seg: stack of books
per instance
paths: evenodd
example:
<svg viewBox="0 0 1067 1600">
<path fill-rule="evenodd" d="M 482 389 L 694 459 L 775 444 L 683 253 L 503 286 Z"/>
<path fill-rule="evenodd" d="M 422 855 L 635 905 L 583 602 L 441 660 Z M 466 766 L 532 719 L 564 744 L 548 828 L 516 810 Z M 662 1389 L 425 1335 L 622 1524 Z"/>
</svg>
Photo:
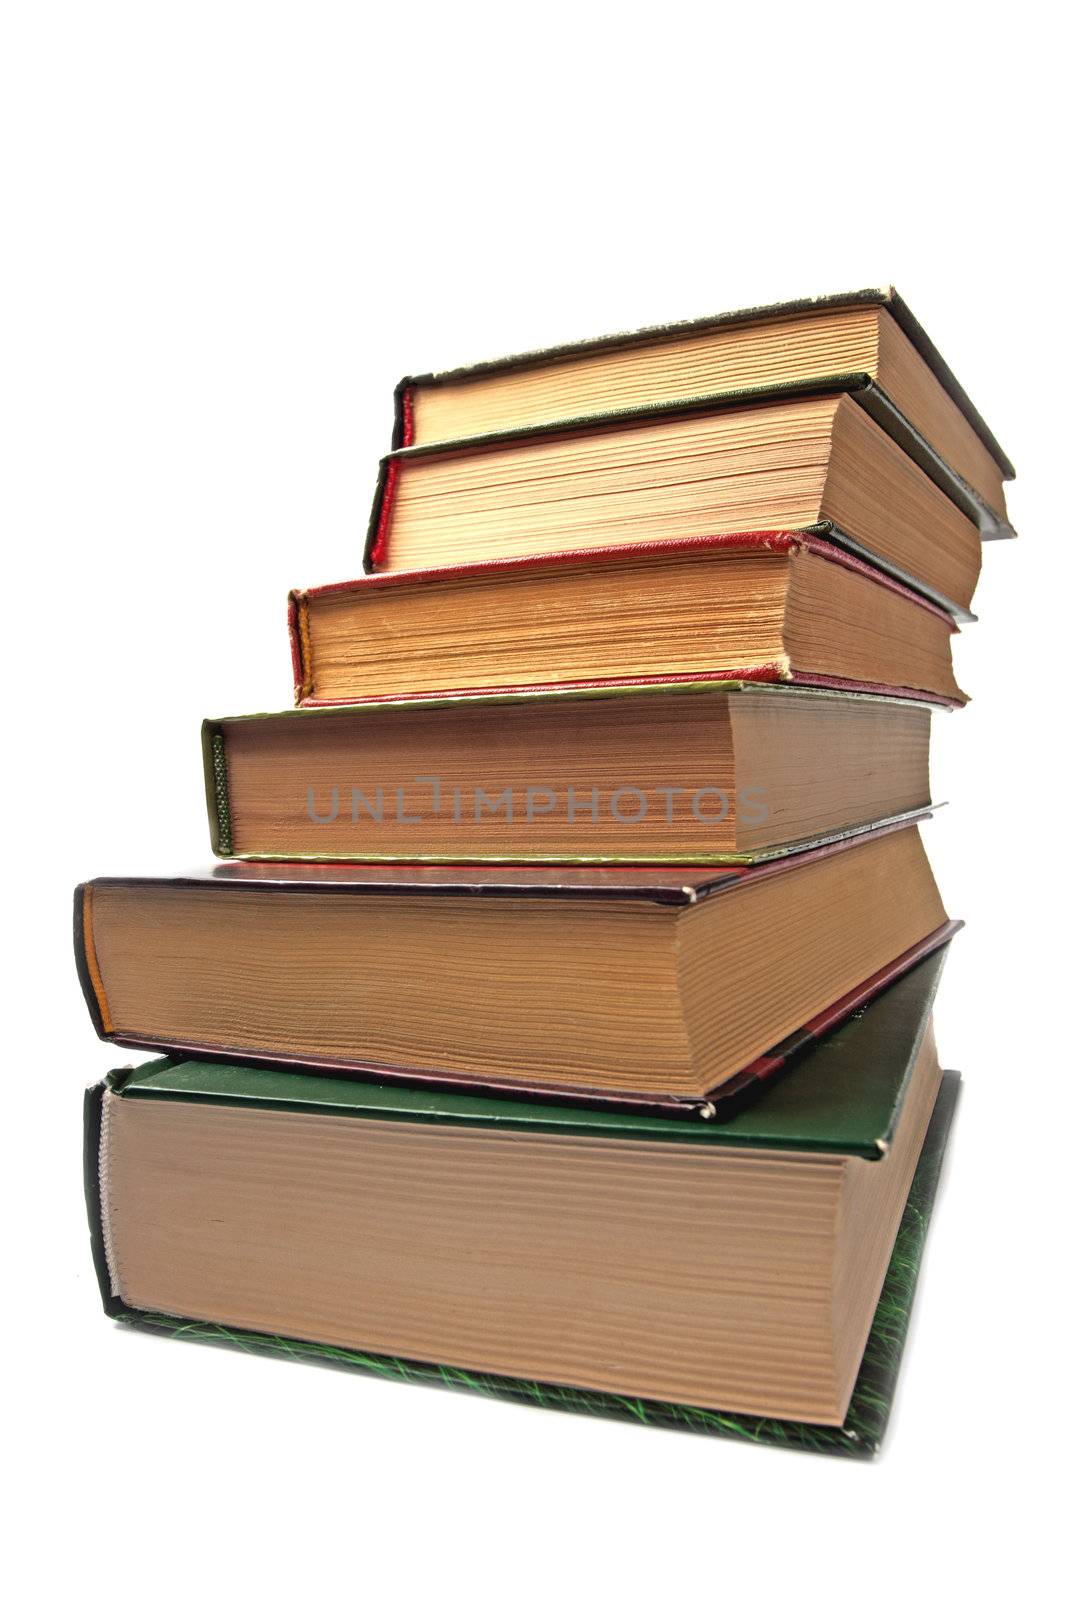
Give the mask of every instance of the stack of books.
<svg viewBox="0 0 1067 1600">
<path fill-rule="evenodd" d="M 984 537 L 1009 537 L 1002 485 L 1012 466 L 920 326 L 894 292 L 870 291 L 740 313 L 403 381 L 372 512 L 363 577 L 289 597 L 296 710 L 206 722 L 202 744 L 215 867 L 198 877 L 94 880 L 77 891 L 76 952 L 87 1004 L 102 1037 L 168 1056 L 114 1072 L 86 1100 L 86 1180 L 93 1245 L 106 1309 L 145 1327 L 312 1357 L 595 1413 L 858 1455 L 881 1441 L 959 1078 L 939 1069 L 929 1014 L 952 933 L 915 824 L 928 813 L 931 711 L 964 702 L 951 668 L 951 634 L 969 617 Z"/>
</svg>

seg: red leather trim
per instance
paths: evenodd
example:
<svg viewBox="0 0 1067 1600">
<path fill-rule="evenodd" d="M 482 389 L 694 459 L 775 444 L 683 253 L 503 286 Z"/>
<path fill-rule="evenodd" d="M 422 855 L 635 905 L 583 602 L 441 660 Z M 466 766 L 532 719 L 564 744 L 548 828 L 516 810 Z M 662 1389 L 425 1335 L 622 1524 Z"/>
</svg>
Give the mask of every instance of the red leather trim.
<svg viewBox="0 0 1067 1600">
<path fill-rule="evenodd" d="M 403 390 L 402 401 L 402 447 L 407 448 L 414 444 L 415 440 L 414 412 L 413 407 L 414 386 L 409 385 Z"/>
<path fill-rule="evenodd" d="M 376 572 L 302 592 L 309 599 L 346 592 L 369 592 L 373 588 L 464 579 L 487 573 L 534 570 L 544 567 L 621 562 L 648 556 L 669 558 L 676 554 L 705 551 L 710 554 L 738 549 L 767 551 L 776 554 L 802 549 L 853 570 L 933 613 L 953 632 L 959 629 L 951 616 L 926 598 L 848 552 L 802 530 L 752 530 L 547 553 L 396 572 Z M 378 538 L 395 494 L 395 484 L 387 481 Z"/>
<path fill-rule="evenodd" d="M 347 591 L 405 584 L 459 579 L 480 574 L 560 566 L 628 560 L 637 557 L 705 549 L 711 552 L 722 549 L 766 549 L 779 554 L 803 543 L 824 544 L 794 530 L 756 530 L 606 546 L 454 564 L 430 568 L 368 573 L 357 578 L 315 587 L 303 592 L 311 599 Z"/>
<path fill-rule="evenodd" d="M 398 471 L 398 463 L 394 458 L 387 465 L 375 539 L 370 552 L 370 561 L 372 566 L 378 564 L 384 557 L 388 541 L 389 525 L 396 494 Z"/>
</svg>

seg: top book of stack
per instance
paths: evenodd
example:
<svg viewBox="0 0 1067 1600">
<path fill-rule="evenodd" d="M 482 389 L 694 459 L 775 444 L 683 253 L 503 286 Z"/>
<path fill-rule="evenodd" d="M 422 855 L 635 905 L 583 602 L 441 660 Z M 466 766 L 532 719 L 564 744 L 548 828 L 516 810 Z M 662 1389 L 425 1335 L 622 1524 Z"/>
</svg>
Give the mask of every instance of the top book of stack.
<svg viewBox="0 0 1067 1600">
<path fill-rule="evenodd" d="M 366 570 L 395 572 L 758 529 L 811 533 L 848 548 L 965 620 L 980 565 L 979 538 L 1011 537 L 1002 485 L 1015 471 L 989 428 L 923 330 L 894 290 L 865 291 L 746 311 L 488 362 L 452 372 L 404 379 L 397 387 L 393 450 L 382 462 L 366 547 Z"/>
</svg>

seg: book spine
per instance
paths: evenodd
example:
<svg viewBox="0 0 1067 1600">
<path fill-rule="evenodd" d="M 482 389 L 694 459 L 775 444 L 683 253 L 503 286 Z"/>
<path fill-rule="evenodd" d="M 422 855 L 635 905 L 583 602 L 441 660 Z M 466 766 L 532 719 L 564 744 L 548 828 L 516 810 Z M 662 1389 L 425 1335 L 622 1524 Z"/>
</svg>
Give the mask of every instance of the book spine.
<svg viewBox="0 0 1067 1600">
<path fill-rule="evenodd" d="M 76 967 L 84 998 L 95 1029 L 99 1037 L 106 1039 L 111 1037 L 111 1018 L 94 947 L 92 925 L 92 883 L 78 885 L 74 894 L 73 934 Z"/>
<path fill-rule="evenodd" d="M 393 457 L 387 456 L 381 462 L 363 553 L 363 569 L 368 574 L 379 569 L 385 558 L 388 542 L 389 520 L 395 495 L 399 466 Z M 415 380 L 405 376 L 396 386 L 394 393 L 394 420 L 390 447 L 393 452 L 411 447 L 414 443 L 414 396 Z"/>
<path fill-rule="evenodd" d="M 400 466 L 399 458 L 393 455 L 382 459 L 380 466 L 368 527 L 364 551 L 363 565 L 365 573 L 372 574 L 378 571 L 385 559 L 388 546 L 389 525 L 395 499 Z"/>
<path fill-rule="evenodd" d="M 308 597 L 305 592 L 293 590 L 289 593 L 287 620 L 294 685 L 294 698 L 298 706 L 310 695 L 312 686 L 310 650 L 310 635 L 308 621 Z"/>
<path fill-rule="evenodd" d="M 417 380 L 405 376 L 394 388 L 394 417 L 391 444 L 391 449 L 395 450 L 409 447 L 415 443 L 414 418 L 414 392 Z"/>
<path fill-rule="evenodd" d="M 83 1180 L 92 1258 L 103 1308 L 108 1317 L 117 1317 L 126 1309 L 122 1301 L 113 1291 L 107 1257 L 103 1219 L 104 1198 L 101 1180 L 101 1151 L 104 1099 L 108 1086 L 106 1080 L 86 1088 L 83 1106 Z"/>
<path fill-rule="evenodd" d="M 211 847 L 214 854 L 221 857 L 232 856 L 232 830 L 224 733 L 220 723 L 206 719 L 202 725 L 201 738 L 206 798 Z"/>
</svg>

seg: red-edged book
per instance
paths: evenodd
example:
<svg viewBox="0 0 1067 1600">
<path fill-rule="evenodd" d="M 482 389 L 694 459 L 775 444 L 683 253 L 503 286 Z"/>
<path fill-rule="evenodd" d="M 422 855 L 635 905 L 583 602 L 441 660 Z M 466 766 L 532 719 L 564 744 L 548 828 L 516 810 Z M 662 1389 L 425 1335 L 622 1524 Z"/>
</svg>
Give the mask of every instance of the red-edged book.
<svg viewBox="0 0 1067 1600">
<path fill-rule="evenodd" d="M 948 921 L 915 825 L 899 825 L 752 868 L 458 868 L 228 864 L 198 876 L 159 880 L 102 878 L 79 888 L 74 912 L 77 961 L 87 1003 L 100 1035 L 120 1044 L 201 1056 L 237 1057 L 428 1084 L 448 1083 L 549 1099 L 586 1100 L 710 1117 L 735 1111 L 804 1048 L 955 931 Z"/>
<path fill-rule="evenodd" d="M 374 575 L 291 594 L 289 616 L 297 702 L 311 705 L 534 688 L 730 680 L 835 687 L 916 697 L 953 706 L 965 700 L 952 672 L 950 640 L 957 624 L 948 612 L 833 543 L 801 532 L 739 532 Z"/>
<path fill-rule="evenodd" d="M 621 409 L 579 419 L 505 428 L 492 434 L 405 446 L 382 460 L 364 557 L 367 570 L 394 571 L 626 544 L 644 545 L 692 534 L 740 533 L 757 527 L 815 534 L 849 549 L 966 620 L 981 564 L 981 541 L 973 504 L 957 495 L 958 480 L 936 470 L 928 448 L 916 460 L 900 442 L 919 443 L 911 429 L 902 435 L 881 407 L 869 414 L 870 386 L 841 377 L 631 409 L 624 389 L 616 400 Z"/>
<path fill-rule="evenodd" d="M 691 321 L 650 327 L 479 362 L 462 368 L 402 378 L 396 387 L 392 450 L 430 446 L 449 452 L 475 440 L 528 437 L 620 423 L 628 416 L 670 416 L 692 411 L 783 403 L 821 394 L 845 396 L 898 445 L 969 518 L 985 539 L 1012 537 L 1002 483 L 1016 474 L 1002 446 L 916 317 L 893 287 L 882 287 L 722 312 Z"/>
</svg>

